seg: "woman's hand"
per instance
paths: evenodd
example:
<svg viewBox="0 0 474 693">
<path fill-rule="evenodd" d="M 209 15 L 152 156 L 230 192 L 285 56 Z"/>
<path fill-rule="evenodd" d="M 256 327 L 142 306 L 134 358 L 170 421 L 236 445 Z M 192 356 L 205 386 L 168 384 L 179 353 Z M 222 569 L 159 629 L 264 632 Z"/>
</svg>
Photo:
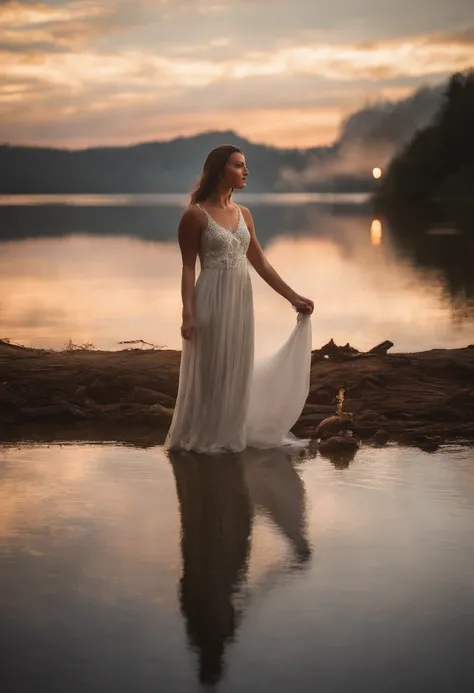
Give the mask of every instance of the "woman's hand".
<svg viewBox="0 0 474 693">
<path fill-rule="evenodd" d="M 291 303 L 295 309 L 299 313 L 307 313 L 312 314 L 314 309 L 314 303 L 312 300 L 299 295 L 295 295 L 295 297 L 291 301 Z"/>
<path fill-rule="evenodd" d="M 194 316 L 190 314 L 186 314 L 188 315 L 183 315 L 183 319 L 181 327 L 181 334 L 184 340 L 191 340 L 194 334 L 195 329 L 195 325 Z"/>
</svg>

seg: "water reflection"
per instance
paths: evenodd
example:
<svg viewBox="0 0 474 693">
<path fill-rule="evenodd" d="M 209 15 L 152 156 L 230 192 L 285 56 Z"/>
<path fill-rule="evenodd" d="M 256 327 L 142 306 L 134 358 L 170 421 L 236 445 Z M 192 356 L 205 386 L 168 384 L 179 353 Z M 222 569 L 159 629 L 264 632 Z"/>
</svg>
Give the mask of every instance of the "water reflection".
<svg viewBox="0 0 474 693">
<path fill-rule="evenodd" d="M 56 238 L 82 233 L 103 237 L 110 236 L 122 236 L 159 241 L 176 240 L 176 230 L 181 216 L 188 203 L 188 196 L 163 196 L 163 200 L 153 205 L 120 196 L 109 199 L 106 204 L 87 204 L 75 205 L 72 199 L 66 198 L 68 204 L 42 204 L 37 200 L 33 199 L 23 206 L 0 204 L 0 241 L 40 238 Z M 357 196 L 326 196 L 326 200 L 315 203 L 310 196 L 272 196 L 267 200 L 265 195 L 251 196 L 239 195 L 237 201 L 243 204 L 250 204 L 261 244 L 266 245 L 275 235 L 296 232 L 305 233 L 314 226 L 314 219 L 323 217 L 329 213 L 333 216 L 363 216 L 367 214 L 367 208 Z"/>
<path fill-rule="evenodd" d="M 78 206 L 72 204 L 10 206 L 0 204 L 0 319 L 4 336 L 21 344 L 60 349 L 70 340 L 76 344 L 91 342 L 100 349 L 118 349 L 120 341 L 137 339 L 171 348 L 180 348 L 180 283 L 181 261 L 175 230 L 187 198 L 163 199 L 159 205 L 122 197 Z M 268 258 L 285 280 L 316 301 L 314 348 L 333 338 L 339 343 L 349 342 L 361 350 L 390 338 L 398 351 L 414 351 L 436 347 L 466 346 L 474 339 L 474 289 L 472 267 L 473 250 L 464 236 L 443 237 L 412 233 L 412 229 L 396 228 L 370 216 L 365 206 L 329 198 L 323 203 L 308 199 L 267 198 L 263 194 L 249 201 L 256 224 L 258 236 Z M 276 350 L 293 328 L 294 316 L 286 301 L 271 290 L 256 273 L 252 272 L 255 300 L 257 356 Z"/>
<path fill-rule="evenodd" d="M 251 520 L 251 509 L 240 460 L 216 457 L 200 459 L 198 455 L 171 453 L 170 457 L 175 477 L 180 509 L 181 525 L 181 546 L 183 561 L 183 571 L 179 592 L 182 613 L 185 619 L 188 638 L 191 645 L 197 650 L 199 658 L 199 678 L 202 683 L 213 683 L 221 678 L 225 646 L 234 636 L 241 615 L 233 601 L 233 597 L 246 573 L 250 542 Z"/>
<path fill-rule="evenodd" d="M 473 450 L 455 446 L 428 456 L 413 448 L 360 448 L 356 462 L 341 472 L 320 456 L 293 457 L 290 451 L 251 451 L 224 459 L 189 456 L 169 459 L 160 447 L 146 450 L 122 446 L 86 445 L 32 445 L 0 447 L 0 642 L 3 691 L 79 693 L 86 691 L 196 691 L 196 653 L 203 678 L 224 693 L 314 692 L 316 680 L 320 689 L 341 693 L 380 690 L 439 693 L 473 691 L 472 635 L 474 624 L 474 479 Z"/>
<path fill-rule="evenodd" d="M 183 570 L 179 588 L 181 611 L 185 620 L 189 643 L 198 656 L 199 681 L 211 685 L 222 679 L 226 647 L 234 640 L 243 612 L 243 590 L 248 574 L 253 519 L 257 513 L 265 514 L 287 540 L 292 548 L 294 559 L 285 565 L 285 570 L 291 570 L 306 562 L 310 556 L 305 515 L 305 489 L 294 465 L 294 454 L 281 449 L 263 451 L 247 450 L 239 454 L 207 456 L 190 452 L 182 453 L 170 451 L 169 455 L 175 479 L 180 511 Z"/>
<path fill-rule="evenodd" d="M 356 456 L 358 448 L 349 446 L 345 447 L 344 446 L 336 447 L 336 449 L 326 449 L 322 446 L 319 452 L 320 455 L 331 462 L 335 469 L 342 470 L 347 469 L 354 460 Z"/>
<path fill-rule="evenodd" d="M 370 233 L 372 245 L 376 246 L 381 244 L 382 236 L 382 225 L 379 219 L 374 219 L 371 224 Z"/>
<path fill-rule="evenodd" d="M 423 271 L 429 271 L 432 276 L 437 276 L 445 294 L 453 306 L 453 317 L 458 320 L 467 316 L 474 321 L 474 274 L 472 270 L 474 259 L 474 240 L 469 233 L 462 233 L 459 229 L 452 226 L 438 227 L 431 227 L 424 222 L 420 222 L 416 225 L 412 222 L 390 221 L 390 234 L 393 239 L 394 247 L 401 257 L 407 258 Z"/>
</svg>

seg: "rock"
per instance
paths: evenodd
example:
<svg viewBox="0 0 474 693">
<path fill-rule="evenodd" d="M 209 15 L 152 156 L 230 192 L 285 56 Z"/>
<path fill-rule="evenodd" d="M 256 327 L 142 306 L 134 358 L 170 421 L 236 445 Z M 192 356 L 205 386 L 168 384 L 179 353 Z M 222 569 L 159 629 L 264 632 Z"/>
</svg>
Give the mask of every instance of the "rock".
<svg viewBox="0 0 474 693">
<path fill-rule="evenodd" d="M 334 407 L 323 405 L 317 405 L 306 403 L 303 413 L 292 429 L 293 433 L 299 437 L 305 437 L 317 438 L 316 431 L 317 427 L 323 420 L 332 415 L 334 411 Z"/>
<path fill-rule="evenodd" d="M 316 436 L 325 439 L 336 435 L 340 432 L 348 430 L 352 423 L 352 414 L 348 413 L 344 413 L 338 417 L 337 415 L 325 418 L 316 428 Z"/>
<path fill-rule="evenodd" d="M 437 451 L 439 448 L 439 443 L 432 439 L 421 443 L 419 443 L 419 448 L 423 451 L 428 453 L 432 453 Z"/>
<path fill-rule="evenodd" d="M 380 426 L 380 423 L 385 420 L 385 417 L 380 415 L 379 413 L 372 409 L 366 409 L 354 415 L 354 420 L 352 428 L 353 431 L 358 434 L 365 437 L 373 437 Z"/>
</svg>

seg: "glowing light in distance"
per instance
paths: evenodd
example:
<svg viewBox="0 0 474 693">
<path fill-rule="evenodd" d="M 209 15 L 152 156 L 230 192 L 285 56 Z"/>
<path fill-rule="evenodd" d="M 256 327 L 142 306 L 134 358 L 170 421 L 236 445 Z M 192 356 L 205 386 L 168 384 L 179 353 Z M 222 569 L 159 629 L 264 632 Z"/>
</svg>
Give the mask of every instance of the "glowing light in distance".
<svg viewBox="0 0 474 693">
<path fill-rule="evenodd" d="M 377 246 L 381 244 L 382 234 L 382 225 L 379 219 L 374 219 L 372 222 L 370 232 L 372 245 Z"/>
</svg>

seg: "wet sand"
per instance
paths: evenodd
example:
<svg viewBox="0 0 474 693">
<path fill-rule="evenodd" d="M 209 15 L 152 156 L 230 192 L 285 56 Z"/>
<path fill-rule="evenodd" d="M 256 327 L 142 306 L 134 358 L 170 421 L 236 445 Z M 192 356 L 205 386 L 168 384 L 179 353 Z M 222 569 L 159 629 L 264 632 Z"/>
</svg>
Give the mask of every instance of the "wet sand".
<svg viewBox="0 0 474 693">
<path fill-rule="evenodd" d="M 57 351 L 30 348 L 0 340 L 0 441 L 19 442 L 27 440 L 58 441 L 75 440 L 121 442 L 145 447 L 163 443 L 171 418 L 177 391 L 180 351 L 149 348 L 132 348 L 119 351 L 102 351 L 79 348 Z M 350 421 L 347 426 L 353 434 L 353 440 L 382 445 L 389 441 L 414 445 L 431 452 L 444 442 L 474 443 L 474 344 L 458 349 L 437 349 L 416 353 L 388 353 L 392 343 L 385 343 L 371 352 L 361 353 L 349 346 L 339 348 L 331 342 L 312 353 L 311 388 L 303 413 L 293 429 L 296 435 L 318 439 L 322 436 L 318 425 L 326 418 L 342 411 Z"/>
</svg>

